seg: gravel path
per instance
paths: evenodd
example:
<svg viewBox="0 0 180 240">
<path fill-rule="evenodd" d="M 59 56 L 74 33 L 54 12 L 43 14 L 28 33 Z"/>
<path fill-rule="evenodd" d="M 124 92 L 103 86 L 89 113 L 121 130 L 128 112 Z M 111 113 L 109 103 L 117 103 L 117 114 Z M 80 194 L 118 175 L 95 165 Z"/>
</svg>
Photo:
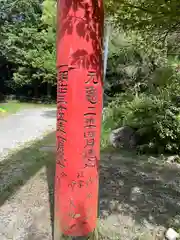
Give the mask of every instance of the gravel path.
<svg viewBox="0 0 180 240">
<path fill-rule="evenodd" d="M 46 176 L 46 171 L 45 166 L 23 186 L 10 198 L 0 207 L 0 240 L 52 240 L 52 227 L 50 215 L 49 196 L 48 191 L 48 186 Z"/>
<path fill-rule="evenodd" d="M 29 141 L 41 138 L 44 132 L 47 131 L 55 129 L 56 121 L 56 110 L 54 109 L 42 108 L 40 109 L 31 109 L 20 111 L 19 113 L 9 116 L 10 117 L 0 119 L 0 162 L 7 155 L 9 151 L 13 149 L 21 146 L 25 143 Z"/>
</svg>

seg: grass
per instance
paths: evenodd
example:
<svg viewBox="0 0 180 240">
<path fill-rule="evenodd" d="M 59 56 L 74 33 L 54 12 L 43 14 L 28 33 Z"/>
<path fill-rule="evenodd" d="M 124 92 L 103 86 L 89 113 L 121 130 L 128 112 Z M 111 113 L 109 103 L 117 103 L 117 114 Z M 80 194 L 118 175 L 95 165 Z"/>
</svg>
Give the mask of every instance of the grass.
<svg viewBox="0 0 180 240">
<path fill-rule="evenodd" d="M 102 122 L 101 138 L 101 150 L 105 150 L 109 148 L 109 137 L 111 132 L 111 128 L 108 124 L 108 127 L 106 122 Z"/>
<path fill-rule="evenodd" d="M 32 108 L 50 107 L 54 107 L 57 105 L 53 104 L 49 104 L 33 103 L 23 103 L 16 101 L 7 101 L 9 102 L 1 103 L 0 104 L 0 116 L 6 116 L 10 114 L 13 114 L 23 109 Z"/>
</svg>

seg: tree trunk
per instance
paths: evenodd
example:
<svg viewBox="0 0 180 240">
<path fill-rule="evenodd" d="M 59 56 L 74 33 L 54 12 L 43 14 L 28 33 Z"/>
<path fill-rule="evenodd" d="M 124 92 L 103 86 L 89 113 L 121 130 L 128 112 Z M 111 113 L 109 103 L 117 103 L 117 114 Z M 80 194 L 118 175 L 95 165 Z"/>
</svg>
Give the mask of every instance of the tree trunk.
<svg viewBox="0 0 180 240">
<path fill-rule="evenodd" d="M 51 94 L 52 86 L 50 83 L 47 83 L 47 97 L 50 98 L 51 98 Z"/>
<path fill-rule="evenodd" d="M 35 81 L 34 86 L 34 96 L 37 100 L 38 96 L 38 85 Z"/>
</svg>

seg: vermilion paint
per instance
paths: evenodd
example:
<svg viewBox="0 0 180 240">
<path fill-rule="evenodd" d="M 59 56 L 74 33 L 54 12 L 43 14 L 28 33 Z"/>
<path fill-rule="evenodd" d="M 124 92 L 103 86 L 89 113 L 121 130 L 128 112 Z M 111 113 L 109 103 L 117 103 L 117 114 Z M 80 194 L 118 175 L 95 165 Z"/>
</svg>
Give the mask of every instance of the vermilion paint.
<svg viewBox="0 0 180 240">
<path fill-rule="evenodd" d="M 57 52 L 57 69 L 58 73 L 57 88 L 57 152 L 55 186 L 55 214 L 57 221 L 57 225 L 63 234 L 71 236 L 85 236 L 92 232 L 96 226 L 98 199 L 98 168 L 100 156 L 100 139 L 101 123 L 102 101 L 102 47 L 103 23 L 103 9 L 102 0 L 60 0 L 58 4 Z"/>
</svg>

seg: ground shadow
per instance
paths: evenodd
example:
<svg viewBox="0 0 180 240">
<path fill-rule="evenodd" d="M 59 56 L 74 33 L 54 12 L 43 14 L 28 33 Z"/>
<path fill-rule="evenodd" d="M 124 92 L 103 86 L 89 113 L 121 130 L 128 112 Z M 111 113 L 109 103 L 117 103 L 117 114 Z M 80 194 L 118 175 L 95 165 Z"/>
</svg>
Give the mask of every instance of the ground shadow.
<svg viewBox="0 0 180 240">
<path fill-rule="evenodd" d="M 164 165 L 161 160 L 152 157 L 144 156 L 140 156 L 124 153 L 116 153 L 108 154 L 104 153 L 101 158 L 100 179 L 100 217 L 103 218 L 106 216 L 113 214 L 122 214 L 132 216 L 137 223 L 144 224 L 145 222 L 165 226 L 169 224 L 172 219 L 177 220 L 180 209 L 180 205 L 179 201 L 180 195 L 180 169 L 172 166 Z"/>
<path fill-rule="evenodd" d="M 145 221 L 150 223 L 164 226 L 168 225 L 170 219 L 178 219 L 180 207 L 179 201 L 180 193 L 180 169 L 176 167 L 165 165 L 158 159 L 146 156 L 137 156 L 133 154 L 121 152 L 122 153 L 109 152 L 101 154 L 100 181 L 100 219 L 106 219 L 109 215 L 118 214 L 130 215 L 138 223 L 143 224 Z M 42 140 L 12 154 L 7 158 L 0 162 L 0 207 L 6 201 L 22 186 L 43 167 L 46 167 L 46 174 L 48 183 L 52 230 L 54 229 L 53 225 L 54 213 L 54 192 L 55 158 L 54 152 L 51 151 L 44 154 L 40 149 L 43 146 L 51 145 L 55 143 L 55 133 L 53 133 L 48 135 Z"/>
<path fill-rule="evenodd" d="M 47 144 L 47 140 L 51 138 L 55 140 L 55 135 L 56 134 L 52 133 L 45 136 L 43 140 L 37 141 L 32 144 L 29 144 L 29 146 L 22 149 L 18 151 L 13 152 L 7 157 L 2 161 L 0 163 L 0 206 L 10 197 L 33 176 L 44 166 L 47 166 L 49 169 L 49 159 L 46 160 L 43 155 L 40 149 L 43 146 Z M 55 162 L 55 157 L 54 160 Z"/>
<path fill-rule="evenodd" d="M 51 145 L 55 143 L 55 132 L 49 134 L 42 139 L 31 144 L 29 143 L 26 147 L 11 154 L 2 161 L 0 163 L 0 207 L 9 199 L 29 180 L 42 168 L 45 167 L 46 169 L 46 178 L 48 182 L 49 194 L 49 200 L 52 229 L 53 231 L 53 200 L 54 202 L 53 191 L 54 187 L 53 186 L 54 181 L 55 165 L 55 152 L 51 151 L 46 152 L 41 150 L 41 147 Z M 29 239 L 32 239 L 31 235 Z"/>
<path fill-rule="evenodd" d="M 46 165 L 46 173 L 48 182 L 49 196 L 50 209 L 51 223 L 52 235 L 52 239 L 54 239 L 54 187 L 55 171 L 55 161 L 53 162 L 48 162 Z M 54 158 L 55 160 L 55 155 Z"/>
</svg>

